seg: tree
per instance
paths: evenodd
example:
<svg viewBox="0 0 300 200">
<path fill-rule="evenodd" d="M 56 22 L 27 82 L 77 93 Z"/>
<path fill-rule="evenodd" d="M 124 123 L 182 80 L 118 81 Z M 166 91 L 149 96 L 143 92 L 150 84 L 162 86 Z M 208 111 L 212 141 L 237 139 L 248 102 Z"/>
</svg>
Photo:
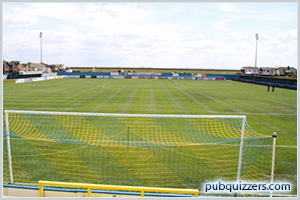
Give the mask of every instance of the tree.
<svg viewBox="0 0 300 200">
<path fill-rule="evenodd" d="M 17 65 L 20 65 L 20 61 L 11 61 L 10 63 Z"/>
</svg>

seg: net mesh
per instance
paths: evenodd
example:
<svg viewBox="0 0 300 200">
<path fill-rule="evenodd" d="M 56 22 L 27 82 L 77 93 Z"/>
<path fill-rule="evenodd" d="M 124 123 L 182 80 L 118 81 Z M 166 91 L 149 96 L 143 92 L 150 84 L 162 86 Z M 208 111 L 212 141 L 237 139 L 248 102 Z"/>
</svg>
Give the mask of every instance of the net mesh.
<svg viewBox="0 0 300 200">
<path fill-rule="evenodd" d="M 95 115 L 86 114 L 82 115 L 67 113 L 35 113 L 9 112 L 8 115 L 14 183 L 21 184 L 36 184 L 40 180 L 122 185 L 183 188 L 191 188 L 203 190 L 203 184 L 214 180 L 235 181 L 237 177 L 243 118 L 208 117 L 194 116 L 126 115 L 103 114 Z M 272 139 L 254 131 L 246 124 L 244 128 L 244 139 L 243 158 L 241 170 L 241 180 L 250 181 L 270 181 L 272 144 Z M 4 172 L 3 183 L 9 183 L 9 176 L 6 135 L 4 133 L 3 142 L 3 164 Z"/>
</svg>

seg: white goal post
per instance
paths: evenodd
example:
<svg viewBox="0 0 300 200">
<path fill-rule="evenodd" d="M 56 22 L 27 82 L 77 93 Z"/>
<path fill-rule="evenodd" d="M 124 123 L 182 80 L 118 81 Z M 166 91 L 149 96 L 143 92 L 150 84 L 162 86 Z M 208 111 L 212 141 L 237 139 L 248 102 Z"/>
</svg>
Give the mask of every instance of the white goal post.
<svg viewBox="0 0 300 200">
<path fill-rule="evenodd" d="M 52 181 L 71 181 L 77 178 L 85 182 L 99 184 L 107 184 L 134 185 L 164 187 L 186 187 L 200 190 L 204 182 L 219 177 L 225 180 L 269 180 L 273 181 L 274 171 L 275 148 L 273 148 L 272 138 L 256 132 L 248 126 L 245 115 L 178 115 L 156 114 L 128 114 L 106 113 L 57 112 L 37 111 L 5 110 L 5 121 L 6 131 L 3 142 L 6 147 L 4 159 L 4 172 L 10 176 L 4 176 L 4 182 L 19 183 L 35 182 L 39 178 Z M 90 172 L 87 176 L 82 176 L 86 171 Z"/>
</svg>

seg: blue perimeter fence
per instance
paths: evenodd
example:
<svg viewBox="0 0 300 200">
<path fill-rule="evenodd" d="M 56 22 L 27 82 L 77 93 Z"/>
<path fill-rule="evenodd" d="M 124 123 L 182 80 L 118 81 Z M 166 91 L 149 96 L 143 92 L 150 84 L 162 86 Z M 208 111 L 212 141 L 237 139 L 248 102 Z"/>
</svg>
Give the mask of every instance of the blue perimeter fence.
<svg viewBox="0 0 300 200">
<path fill-rule="evenodd" d="M 293 89 L 297 90 L 297 79 L 285 78 L 281 78 L 265 76 L 253 76 L 241 75 L 235 80 L 248 83 L 250 83 L 264 85 L 268 86 L 284 88 Z"/>
<path fill-rule="evenodd" d="M 69 78 L 110 78 L 133 79 L 155 79 L 153 78 L 160 79 L 182 79 L 205 80 L 232 80 L 237 81 L 254 84 L 266 85 L 277 87 L 297 90 L 297 79 L 294 79 L 282 77 L 263 76 L 243 75 L 221 74 L 207 74 L 206 73 L 204 77 L 200 77 L 195 74 L 189 73 L 177 73 L 176 75 L 172 73 L 148 73 L 150 72 L 142 73 L 119 73 L 113 72 L 115 73 L 107 72 L 58 72 L 56 76 L 63 76 Z M 8 76 L 8 79 L 14 79 L 14 77 Z M 30 78 L 32 77 L 27 77 Z"/>
</svg>

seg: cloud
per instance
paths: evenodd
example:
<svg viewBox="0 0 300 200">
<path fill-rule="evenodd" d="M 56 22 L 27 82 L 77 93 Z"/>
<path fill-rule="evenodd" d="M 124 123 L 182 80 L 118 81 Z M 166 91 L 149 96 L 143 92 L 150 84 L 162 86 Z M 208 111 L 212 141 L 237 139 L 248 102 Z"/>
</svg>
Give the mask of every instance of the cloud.
<svg viewBox="0 0 300 200">
<path fill-rule="evenodd" d="M 286 63 L 291 66 L 296 64 L 297 57 L 293 57 L 297 51 L 297 27 L 291 22 L 293 14 L 288 18 L 280 20 L 289 22 L 289 28 L 284 27 L 284 23 L 279 23 L 275 20 L 270 22 L 270 18 L 265 21 L 265 13 L 256 12 L 254 16 L 252 12 L 241 13 L 245 8 L 244 4 L 232 3 L 209 4 L 203 11 L 203 4 L 199 3 L 195 4 L 190 3 L 183 6 L 174 2 L 162 5 L 153 3 L 29 3 L 4 3 L 3 10 L 3 57 L 7 60 L 20 60 L 24 62 L 39 62 L 40 58 L 39 45 L 39 32 L 43 31 L 43 61 L 50 63 L 63 63 L 69 66 L 140 66 L 163 67 L 183 67 L 224 68 L 239 68 L 244 65 L 253 65 L 254 61 L 255 41 L 254 35 L 258 32 L 260 36 L 259 45 L 259 55 L 265 58 L 259 60 L 259 64 L 277 65 L 277 63 Z"/>
<path fill-rule="evenodd" d="M 3 26 L 7 28 L 20 27 L 24 27 L 36 25 L 38 22 L 38 20 L 36 16 L 35 15 L 31 16 L 30 16 L 24 12 L 26 11 L 21 8 L 17 7 L 18 8 L 14 8 L 8 7 L 7 10 L 4 3 L 3 6 L 3 10 L 4 12 L 2 16 L 3 16 Z"/>
<path fill-rule="evenodd" d="M 238 4 L 234 3 L 222 3 L 218 5 L 219 9 L 224 12 L 235 13 L 244 13 L 248 12 L 248 11 L 240 9 L 239 7 L 238 9 Z"/>
</svg>

